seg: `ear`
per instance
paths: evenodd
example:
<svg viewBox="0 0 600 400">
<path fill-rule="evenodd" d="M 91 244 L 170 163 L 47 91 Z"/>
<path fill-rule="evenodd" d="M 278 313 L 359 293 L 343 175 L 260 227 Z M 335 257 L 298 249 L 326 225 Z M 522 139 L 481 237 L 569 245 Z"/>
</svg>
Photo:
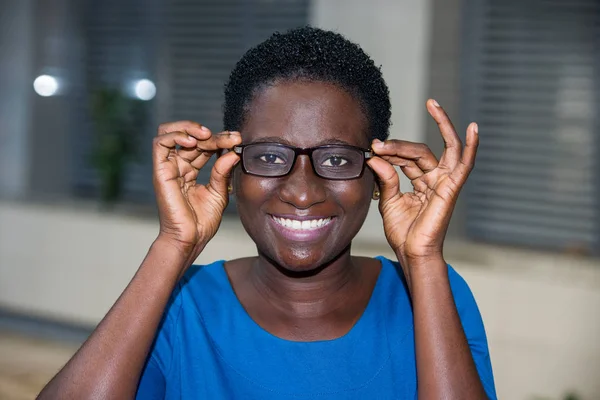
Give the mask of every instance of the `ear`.
<svg viewBox="0 0 600 400">
<path fill-rule="evenodd" d="M 241 171 L 241 159 L 233 168 L 230 174 L 228 184 L 228 192 L 230 196 L 235 196 L 237 191 L 236 190 L 236 184 L 241 181 L 240 177 Z"/>
<path fill-rule="evenodd" d="M 374 186 L 372 198 L 374 200 L 379 200 L 380 196 L 380 188 L 378 183 L 376 182 L 375 181 Z"/>
<path fill-rule="evenodd" d="M 228 188 L 228 192 L 229 196 L 235 195 L 234 194 L 234 174 L 235 168 L 234 166 L 234 170 L 231 171 L 229 179 Z"/>
</svg>

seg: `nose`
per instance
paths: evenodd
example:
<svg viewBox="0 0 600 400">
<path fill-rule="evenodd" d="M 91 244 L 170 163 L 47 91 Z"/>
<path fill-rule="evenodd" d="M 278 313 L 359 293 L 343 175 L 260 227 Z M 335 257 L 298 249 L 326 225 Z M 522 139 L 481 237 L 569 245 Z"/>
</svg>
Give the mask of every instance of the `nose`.
<svg viewBox="0 0 600 400">
<path fill-rule="evenodd" d="M 299 155 L 291 172 L 286 176 L 282 178 L 282 183 L 279 192 L 279 196 L 280 200 L 293 206 L 298 209 L 307 209 L 314 205 L 324 202 L 326 197 L 326 193 L 323 179 L 316 175 L 312 167 L 310 159 L 307 155 Z"/>
</svg>

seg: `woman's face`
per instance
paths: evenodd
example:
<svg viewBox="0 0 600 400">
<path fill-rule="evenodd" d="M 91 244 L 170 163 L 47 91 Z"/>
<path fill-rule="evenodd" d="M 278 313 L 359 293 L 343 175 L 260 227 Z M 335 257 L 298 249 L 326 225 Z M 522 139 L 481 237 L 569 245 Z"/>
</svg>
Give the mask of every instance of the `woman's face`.
<svg viewBox="0 0 600 400">
<path fill-rule="evenodd" d="M 259 251 L 285 269 L 298 272 L 311 270 L 331 261 L 346 249 L 363 224 L 367 214 L 374 187 L 374 175 L 367 166 L 360 178 L 349 180 L 327 180 L 316 175 L 307 155 L 299 155 L 290 173 L 282 177 L 262 177 L 243 173 L 239 167 L 235 170 L 234 181 L 238 210 L 242 224 L 256 244 Z M 346 144 L 363 148 L 370 148 L 370 137 L 367 120 L 357 100 L 344 90 L 331 83 L 303 81 L 284 81 L 265 88 L 256 95 L 250 105 L 242 131 L 243 144 L 262 142 L 275 142 L 302 148 L 308 148 L 325 144 Z M 304 221 L 317 220 L 310 229 L 294 229 L 294 220 Z"/>
</svg>

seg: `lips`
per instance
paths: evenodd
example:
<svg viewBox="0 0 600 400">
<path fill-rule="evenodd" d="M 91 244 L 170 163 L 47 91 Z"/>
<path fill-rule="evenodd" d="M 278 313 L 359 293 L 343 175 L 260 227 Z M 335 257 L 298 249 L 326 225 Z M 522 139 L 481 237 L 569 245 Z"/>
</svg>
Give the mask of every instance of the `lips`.
<svg viewBox="0 0 600 400">
<path fill-rule="evenodd" d="M 288 240 L 301 241 L 308 241 L 317 240 L 324 236 L 328 233 L 332 226 L 335 218 L 331 217 L 327 217 L 315 216 L 316 217 L 306 216 L 301 217 L 293 216 L 282 216 L 270 215 L 270 221 L 276 231 L 277 231 Z"/>
</svg>

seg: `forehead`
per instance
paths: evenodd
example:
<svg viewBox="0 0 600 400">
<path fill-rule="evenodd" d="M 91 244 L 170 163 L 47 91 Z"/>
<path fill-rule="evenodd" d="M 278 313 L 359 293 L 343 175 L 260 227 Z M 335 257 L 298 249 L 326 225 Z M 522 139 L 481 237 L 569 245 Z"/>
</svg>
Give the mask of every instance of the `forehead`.
<svg viewBox="0 0 600 400">
<path fill-rule="evenodd" d="M 296 80 L 292 81 L 283 81 L 263 88 L 256 94 L 249 105 L 242 132 L 243 143 L 250 143 L 258 141 L 272 140 L 305 148 L 327 143 L 341 142 L 363 147 L 368 146 L 370 141 L 367 119 L 359 101 L 347 91 L 332 83 Z"/>
</svg>

